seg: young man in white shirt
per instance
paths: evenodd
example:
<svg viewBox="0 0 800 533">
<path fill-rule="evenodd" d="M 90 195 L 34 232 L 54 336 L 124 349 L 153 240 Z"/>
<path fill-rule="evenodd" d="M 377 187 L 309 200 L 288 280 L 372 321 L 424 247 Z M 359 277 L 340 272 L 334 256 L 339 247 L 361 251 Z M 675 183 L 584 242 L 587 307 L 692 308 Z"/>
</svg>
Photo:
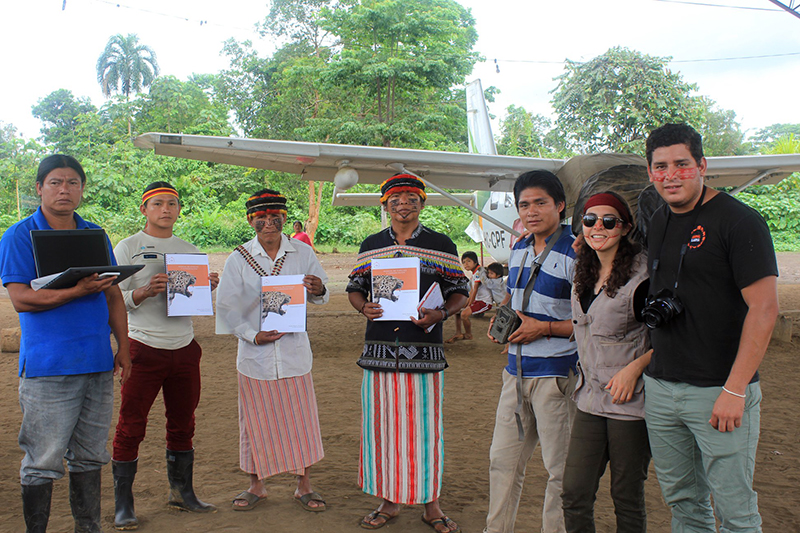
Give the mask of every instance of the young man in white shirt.
<svg viewBox="0 0 800 533">
<path fill-rule="evenodd" d="M 200 361 L 202 349 L 195 339 L 191 317 L 167 317 L 167 278 L 164 253 L 200 253 L 195 246 L 173 235 L 173 228 L 181 209 L 178 192 L 167 182 L 156 182 L 149 185 L 143 193 L 140 211 L 147 218 L 144 230 L 119 242 L 114 251 L 119 264 L 145 264 L 144 268 L 120 284 L 128 314 L 128 325 L 133 368 L 130 379 L 122 386 L 120 413 L 113 444 L 113 469 L 115 492 L 115 529 L 137 529 L 138 523 L 134 510 L 132 487 L 137 469 L 139 445 L 145 436 L 148 415 L 158 393 L 162 390 L 167 418 L 167 470 L 170 487 L 169 505 L 182 510 L 197 512 L 214 512 L 217 508 L 199 500 L 194 493 L 192 483 L 194 452 L 192 441 L 195 425 L 194 413 L 200 398 Z M 209 273 L 210 288 L 215 289 L 219 279 L 218 273 Z"/>
</svg>

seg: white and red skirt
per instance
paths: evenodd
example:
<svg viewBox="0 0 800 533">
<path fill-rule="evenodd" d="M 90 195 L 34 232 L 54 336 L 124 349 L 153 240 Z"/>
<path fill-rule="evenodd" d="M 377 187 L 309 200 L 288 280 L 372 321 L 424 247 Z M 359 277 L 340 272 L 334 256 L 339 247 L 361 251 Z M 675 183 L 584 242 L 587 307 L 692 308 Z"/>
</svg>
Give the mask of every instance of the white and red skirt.
<svg viewBox="0 0 800 533">
<path fill-rule="evenodd" d="M 443 381 L 441 372 L 425 373 L 403 373 L 365 370 L 362 379 L 362 412 L 361 449 L 359 467 L 359 484 L 364 492 L 396 503 L 407 504 L 424 504 L 438 499 L 441 491 L 443 468 L 443 424 L 442 419 Z"/>
<path fill-rule="evenodd" d="M 324 455 L 322 444 L 317 405 L 311 372 L 301 376 L 274 380 L 261 380 L 250 378 L 238 373 L 239 394 L 240 468 L 247 473 L 256 474 L 260 480 L 286 471 L 301 476 L 306 468 L 321 460 Z"/>
</svg>

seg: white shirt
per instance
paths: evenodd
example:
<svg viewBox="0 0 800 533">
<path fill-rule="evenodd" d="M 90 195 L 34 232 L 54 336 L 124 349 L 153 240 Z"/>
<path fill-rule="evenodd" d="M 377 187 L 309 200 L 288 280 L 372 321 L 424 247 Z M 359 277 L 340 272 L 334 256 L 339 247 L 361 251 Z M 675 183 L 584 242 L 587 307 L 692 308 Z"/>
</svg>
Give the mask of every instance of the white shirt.
<svg viewBox="0 0 800 533">
<path fill-rule="evenodd" d="M 271 380 L 300 376 L 311 372 L 312 354 L 307 332 L 288 333 L 276 341 L 259 345 L 254 344 L 255 337 L 260 330 L 260 307 L 261 277 L 245 260 L 239 252 L 233 251 L 226 261 L 217 292 L 216 334 L 234 334 L 238 339 L 237 371 L 252 379 Z M 296 239 L 291 240 L 284 234 L 275 260 L 287 255 L 279 275 L 313 275 L 319 277 L 325 285 L 328 279 L 318 259 L 310 246 Z M 267 254 L 256 238 L 243 245 L 266 272 L 271 273 L 274 262 Z M 322 296 L 308 295 L 308 303 L 325 304 L 329 299 L 329 291 Z"/>
<path fill-rule="evenodd" d="M 129 337 L 154 348 L 173 350 L 187 346 L 194 337 L 191 317 L 167 317 L 167 307 L 166 291 L 145 299 L 137 306 L 133 299 L 133 291 L 148 284 L 153 275 L 166 272 L 164 253 L 200 253 L 195 246 L 177 237 L 157 238 L 141 231 L 117 243 L 114 252 L 119 265 L 132 265 L 145 264 L 144 268 L 119 284 L 128 313 L 128 331 Z"/>
</svg>

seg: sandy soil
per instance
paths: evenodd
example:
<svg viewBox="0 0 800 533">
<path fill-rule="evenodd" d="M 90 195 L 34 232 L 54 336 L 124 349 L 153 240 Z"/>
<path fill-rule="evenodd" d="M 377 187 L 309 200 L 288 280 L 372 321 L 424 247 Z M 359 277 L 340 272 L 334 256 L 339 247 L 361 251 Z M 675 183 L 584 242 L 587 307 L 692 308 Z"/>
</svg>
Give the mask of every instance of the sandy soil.
<svg viewBox="0 0 800 533">
<path fill-rule="evenodd" d="M 165 505 L 167 489 L 164 454 L 164 415 L 160 396 L 153 408 L 146 438 L 140 449 L 139 471 L 135 486 L 136 509 L 143 531 L 317 531 L 321 532 L 360 531 L 357 522 L 377 504 L 375 499 L 362 493 L 356 483 L 360 410 L 359 398 L 360 370 L 355 364 L 361 345 L 365 319 L 351 310 L 344 293 L 345 280 L 355 259 L 353 255 L 331 254 L 320 256 L 334 291 L 329 305 L 310 308 L 309 329 L 315 356 L 314 373 L 326 457 L 311 473 L 316 488 L 327 499 L 329 511 L 317 514 L 305 512 L 291 500 L 295 481 L 288 474 L 268 480 L 269 502 L 248 513 L 231 511 L 231 498 L 248 485 L 248 477 L 238 469 L 238 437 L 234 338 L 214 335 L 213 318 L 203 317 L 195 320 L 196 337 L 205 350 L 202 363 L 203 393 L 197 412 L 195 486 L 199 497 L 220 507 L 214 515 L 197 515 L 169 510 Z M 486 318 L 475 320 L 476 340 L 447 347 L 450 367 L 445 373 L 445 432 L 446 466 L 441 500 L 444 511 L 468 532 L 482 532 L 488 501 L 488 455 L 504 359 L 498 348 L 481 335 L 489 323 Z M 800 531 L 800 414 L 797 408 L 800 371 L 797 364 L 800 342 L 796 336 L 793 344 L 772 342 L 762 369 L 763 402 L 761 436 L 755 478 L 765 531 Z M 20 414 L 17 399 L 17 354 L 0 353 L 0 532 L 23 531 L 18 471 L 21 455 L 17 442 Z M 517 524 L 519 532 L 538 530 L 546 475 L 537 451 L 530 463 Z M 782 310 L 800 310 L 800 254 L 780 254 L 781 276 L 779 290 Z M 669 532 L 669 512 L 662 501 L 653 469 L 646 490 L 651 532 Z M 50 532 L 72 531 L 66 479 L 55 483 Z M 420 521 L 421 507 L 405 508 L 398 519 L 386 526 L 384 531 L 423 532 L 431 530 Z M 615 531 L 607 479 L 601 484 L 596 511 L 599 532 Z M 102 508 L 104 529 L 113 530 L 113 485 L 110 466 L 104 468 Z M 0 328 L 18 326 L 18 319 L 6 295 L 0 293 Z M 220 271 L 226 254 L 214 254 L 211 264 Z M 447 337 L 454 332 L 453 320 L 444 328 Z"/>
</svg>

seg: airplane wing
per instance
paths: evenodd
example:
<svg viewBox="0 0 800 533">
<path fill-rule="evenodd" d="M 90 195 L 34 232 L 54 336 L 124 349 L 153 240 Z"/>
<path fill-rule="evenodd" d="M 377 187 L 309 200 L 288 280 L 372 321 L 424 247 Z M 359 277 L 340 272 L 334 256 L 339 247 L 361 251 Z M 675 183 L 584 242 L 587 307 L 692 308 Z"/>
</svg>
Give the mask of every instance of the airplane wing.
<svg viewBox="0 0 800 533">
<path fill-rule="evenodd" d="M 795 172 L 800 172 L 800 154 L 784 154 L 780 155 L 759 155 L 712 157 L 707 157 L 708 165 L 706 175 L 706 184 L 713 187 L 735 187 L 740 190 L 750 185 L 758 184 L 760 185 L 775 184 Z"/>
<path fill-rule="evenodd" d="M 357 170 L 359 183 L 379 184 L 402 168 L 406 169 L 447 189 L 512 191 L 514 182 L 519 174 L 535 168 L 541 168 L 556 172 L 566 161 L 558 159 L 545 159 L 406 149 L 271 140 L 156 133 L 146 133 L 136 138 L 134 144 L 141 149 L 154 150 L 156 154 L 299 174 L 306 180 L 332 181 L 342 165 Z"/>
<path fill-rule="evenodd" d="M 394 173 L 404 168 L 446 189 L 486 190 L 510 193 L 517 175 L 532 169 L 544 169 L 557 173 L 567 160 L 463 153 L 332 144 L 159 133 L 146 133 L 136 138 L 134 144 L 141 149 L 152 150 L 157 154 L 183 158 L 294 173 L 308 180 L 332 181 L 340 168 L 349 167 L 357 171 L 359 182 L 378 184 Z M 774 184 L 800 169 L 800 154 L 708 157 L 707 183 L 714 187 L 736 187 L 740 189 L 753 184 Z"/>
</svg>

